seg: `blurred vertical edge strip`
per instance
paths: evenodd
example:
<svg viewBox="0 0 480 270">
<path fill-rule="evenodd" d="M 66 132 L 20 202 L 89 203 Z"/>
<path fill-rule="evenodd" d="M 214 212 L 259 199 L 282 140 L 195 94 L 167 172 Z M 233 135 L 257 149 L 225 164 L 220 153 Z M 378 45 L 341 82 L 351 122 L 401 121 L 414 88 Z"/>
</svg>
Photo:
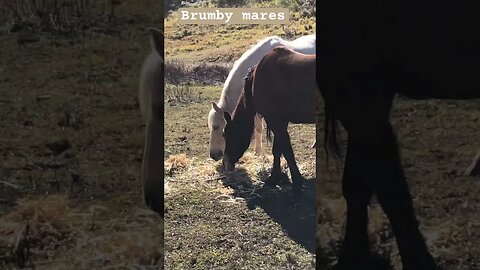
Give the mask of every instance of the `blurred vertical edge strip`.
<svg viewBox="0 0 480 270">
<path fill-rule="evenodd" d="M 159 19 L 160 24 L 147 28 L 151 46 L 151 52 L 145 59 L 140 76 L 139 93 L 140 106 L 146 125 L 145 143 L 142 170 L 143 196 L 148 207 L 157 213 L 163 218 L 164 216 L 164 170 L 162 165 L 164 149 L 164 132 L 163 127 L 164 121 L 163 117 L 164 113 L 164 105 L 163 107 L 164 93 L 164 18 L 165 4 L 159 6 L 161 7 Z"/>
</svg>

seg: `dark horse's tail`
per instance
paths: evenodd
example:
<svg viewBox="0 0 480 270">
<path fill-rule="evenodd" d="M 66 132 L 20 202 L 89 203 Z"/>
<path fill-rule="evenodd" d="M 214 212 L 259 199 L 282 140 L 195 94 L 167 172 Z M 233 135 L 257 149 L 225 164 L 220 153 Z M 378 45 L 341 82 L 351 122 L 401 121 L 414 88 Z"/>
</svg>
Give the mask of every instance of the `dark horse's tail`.
<svg viewBox="0 0 480 270">
<path fill-rule="evenodd" d="M 325 98 L 324 103 L 324 111 L 325 115 L 324 130 L 324 148 L 326 155 L 326 160 L 328 165 L 329 156 L 329 152 L 333 153 L 334 158 L 338 158 L 340 155 L 340 148 L 338 142 L 337 136 L 338 120 L 331 111 L 331 106 Z"/>
<path fill-rule="evenodd" d="M 337 132 L 339 121 L 334 114 L 332 110 L 332 102 L 329 98 L 329 94 L 321 90 L 321 84 L 318 88 L 319 93 L 319 97 L 323 98 L 324 102 L 324 113 L 325 117 L 324 126 L 324 149 L 326 156 L 326 162 L 328 167 L 329 157 L 329 153 L 333 154 L 334 160 L 341 156 L 340 152 L 340 148 L 338 142 Z M 321 102 L 318 98 L 316 102 Z"/>
</svg>

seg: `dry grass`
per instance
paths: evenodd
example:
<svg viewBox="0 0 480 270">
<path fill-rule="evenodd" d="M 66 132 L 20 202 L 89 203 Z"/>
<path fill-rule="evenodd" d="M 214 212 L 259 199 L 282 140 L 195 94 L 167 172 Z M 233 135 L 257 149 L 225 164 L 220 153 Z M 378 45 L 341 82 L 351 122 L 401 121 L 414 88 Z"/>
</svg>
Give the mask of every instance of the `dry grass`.
<svg viewBox="0 0 480 270">
<path fill-rule="evenodd" d="M 221 163 L 201 157 L 182 154 L 173 155 L 164 161 L 166 167 L 177 163 L 182 169 L 171 175 L 165 177 L 166 217 L 166 255 L 166 267 L 170 269 L 231 269 L 243 265 L 248 269 L 260 269 L 264 265 L 281 270 L 283 266 L 293 269 L 312 269 L 313 255 L 292 239 L 276 227 L 285 222 L 282 226 L 286 226 L 297 219 L 290 216 L 284 217 L 284 221 L 274 221 L 283 211 L 284 204 L 292 206 L 286 198 L 290 194 L 288 186 L 266 189 L 262 187 L 264 182 L 270 171 L 273 159 L 271 155 L 255 156 L 252 151 L 247 151 L 232 172 L 225 172 Z M 263 258 L 262 251 L 275 254 L 272 260 Z M 286 162 L 282 160 L 282 170 L 289 175 Z M 243 245 L 252 246 L 247 250 L 236 250 Z M 258 202 L 258 208 L 265 210 L 252 210 Z M 300 167 L 307 167 L 304 162 L 299 162 Z M 242 263 L 244 257 L 249 257 L 248 262 Z M 277 235 L 271 240 L 269 234 Z M 221 241 L 228 234 L 226 242 Z M 295 230 L 301 228 L 294 225 Z M 266 214 L 273 215 L 270 219 Z M 188 251 L 183 247 L 188 245 Z M 232 250 L 233 243 L 237 243 Z"/>
<path fill-rule="evenodd" d="M 166 60 L 165 65 L 165 82 L 168 84 L 180 85 L 185 84 L 214 85 L 222 85 L 227 77 L 231 67 L 231 64 L 206 63 L 202 62 L 188 65 L 181 61 L 175 60 Z"/>
<path fill-rule="evenodd" d="M 44 251 L 51 250 L 60 245 L 65 245 L 71 237 L 75 230 L 71 218 L 73 214 L 68 204 L 68 200 L 65 196 L 57 195 L 52 195 L 44 198 L 32 199 L 22 199 L 18 201 L 17 205 L 8 213 L 0 218 L 0 241 L 5 248 L 0 256 L 8 260 L 16 261 L 18 266 L 23 266 L 30 257 L 30 249 L 40 248 Z"/>
<path fill-rule="evenodd" d="M 144 266 L 157 267 L 163 264 L 163 224 L 156 215 L 149 211 L 137 208 L 134 213 L 122 219 L 107 219 L 100 217 L 109 211 L 108 207 L 99 205 L 92 205 L 87 211 L 71 207 L 72 202 L 64 195 L 50 195 L 45 197 L 19 200 L 16 206 L 5 215 L 0 218 L 0 237 L 2 245 L 8 246 L 0 256 L 6 261 L 17 262 L 22 259 L 39 269 L 85 269 L 102 267 L 102 269 L 117 269 L 121 266 L 140 267 Z M 53 254 L 62 254 L 62 258 L 53 260 Z M 22 256 L 26 258 L 18 258 Z"/>
<path fill-rule="evenodd" d="M 171 155 L 168 159 L 164 161 L 164 169 L 165 175 L 170 175 L 174 174 L 178 170 L 186 167 L 188 163 L 188 159 L 186 154 L 179 154 L 177 155 Z"/>
<path fill-rule="evenodd" d="M 51 195 L 44 198 L 32 199 L 22 199 L 18 201 L 17 206 L 13 208 L 10 212 L 0 218 L 0 232 L 4 235 L 10 235 L 15 234 L 14 227 L 21 228 L 25 221 L 29 224 L 29 236 L 32 241 L 57 241 L 65 239 L 72 233 L 73 229 L 68 217 L 73 214 L 68 204 L 68 199 L 63 195 Z M 9 224 L 15 226 L 5 228 L 3 226 Z"/>
<path fill-rule="evenodd" d="M 91 35 L 96 33 L 109 34 L 117 34 L 127 28 L 126 19 L 118 17 L 118 5 L 113 1 L 67 0 L 51 1 L 46 1 L 32 0 L 28 1 L 22 0 L 4 0 L 0 5 L 0 27 L 6 28 L 7 32 L 16 34 L 18 42 L 22 44 L 37 42 L 44 38 L 55 39 L 62 37 L 70 38 L 70 40 L 79 39 L 87 35 Z"/>
<path fill-rule="evenodd" d="M 138 209 L 135 213 L 124 219 L 122 219 L 99 222 L 96 226 L 103 230 L 107 229 L 110 232 L 99 235 L 91 234 L 82 234 L 76 241 L 75 246 L 69 256 L 64 260 L 64 264 L 60 263 L 56 269 L 86 269 L 95 268 L 110 269 L 131 268 L 136 269 L 140 268 L 155 269 L 163 268 L 163 228 L 163 222 L 160 222 L 157 216 L 148 210 Z M 76 254 L 84 254 L 82 257 L 76 256 Z"/>
</svg>

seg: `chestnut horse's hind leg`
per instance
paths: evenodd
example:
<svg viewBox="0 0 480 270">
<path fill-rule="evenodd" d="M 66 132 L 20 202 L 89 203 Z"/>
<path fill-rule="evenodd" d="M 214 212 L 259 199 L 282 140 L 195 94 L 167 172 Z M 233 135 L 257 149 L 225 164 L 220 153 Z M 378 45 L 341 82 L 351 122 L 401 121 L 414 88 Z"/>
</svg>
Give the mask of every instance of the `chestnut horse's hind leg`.
<svg viewBox="0 0 480 270">
<path fill-rule="evenodd" d="M 390 123 L 386 123 L 386 125 L 378 130 L 382 137 L 375 144 L 374 149 L 370 150 L 369 158 L 376 167 L 372 172 L 372 178 L 377 197 L 392 226 L 400 252 L 404 269 L 415 270 L 424 270 L 437 269 L 433 259 L 418 228 L 418 223 L 415 215 L 411 197 L 401 164 L 397 142 Z"/>
<path fill-rule="evenodd" d="M 255 155 L 261 155 L 263 154 L 262 139 L 262 128 L 263 130 L 262 121 L 262 117 L 261 117 L 257 114 L 254 119 L 255 123 L 254 133 L 255 147 Z"/>
<path fill-rule="evenodd" d="M 356 142 L 349 138 L 347 147 L 347 151 L 343 176 L 343 195 L 347 204 L 347 220 L 344 244 L 340 256 L 338 265 L 340 269 L 371 269 L 368 265 L 369 255 L 369 245 L 367 232 L 368 220 L 368 211 L 367 206 L 372 193 L 372 189 L 368 180 L 368 168 L 373 166 L 367 162 L 365 156 L 370 150 L 366 145 Z"/>
</svg>

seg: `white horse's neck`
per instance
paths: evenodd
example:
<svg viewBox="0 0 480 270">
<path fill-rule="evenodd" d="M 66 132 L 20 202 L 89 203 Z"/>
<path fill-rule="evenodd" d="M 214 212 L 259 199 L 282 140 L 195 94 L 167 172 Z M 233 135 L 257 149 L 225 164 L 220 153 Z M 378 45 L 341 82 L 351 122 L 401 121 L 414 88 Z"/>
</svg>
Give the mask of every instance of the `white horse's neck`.
<svg viewBox="0 0 480 270">
<path fill-rule="evenodd" d="M 281 44 L 287 44 L 288 42 L 276 36 L 272 36 L 264 39 L 254 46 L 246 51 L 235 63 L 226 80 L 224 86 L 218 105 L 223 109 L 231 113 L 234 109 L 238 101 L 243 85 L 243 80 L 246 75 L 249 68 L 253 68 L 265 54 L 273 48 Z"/>
<path fill-rule="evenodd" d="M 315 54 L 315 36 L 313 35 L 301 37 L 293 41 L 287 41 L 277 36 L 268 37 L 262 40 L 257 44 L 248 50 L 236 61 L 225 82 L 220 99 L 217 104 L 221 108 L 230 113 L 232 113 L 236 106 L 243 87 L 243 80 L 247 73 L 249 68 L 251 68 L 258 63 L 265 54 L 275 47 L 282 45 L 286 46 L 298 52 L 308 54 Z"/>
</svg>

